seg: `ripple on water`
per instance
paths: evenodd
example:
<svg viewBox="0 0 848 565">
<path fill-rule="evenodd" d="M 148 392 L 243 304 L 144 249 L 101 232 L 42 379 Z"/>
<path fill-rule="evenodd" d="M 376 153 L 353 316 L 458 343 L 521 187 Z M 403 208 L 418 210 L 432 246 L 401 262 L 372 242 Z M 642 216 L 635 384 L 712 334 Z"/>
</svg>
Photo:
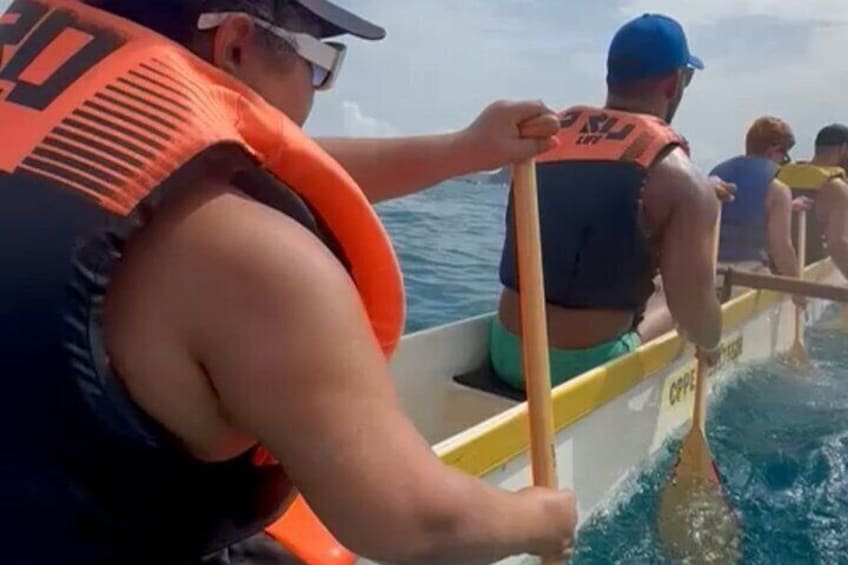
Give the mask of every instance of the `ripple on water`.
<svg viewBox="0 0 848 565">
<path fill-rule="evenodd" d="M 798 375 L 776 361 L 741 368 L 738 377 L 725 386 L 711 406 L 707 432 L 730 498 L 743 523 L 742 563 L 763 565 L 811 563 L 830 564 L 848 563 L 848 369 L 848 336 L 811 329 L 807 337 L 816 370 L 814 377 Z M 677 449 L 676 441 L 663 449 L 657 461 L 648 465 L 636 480 L 641 486 L 612 512 L 602 512 L 591 518 L 582 530 L 574 563 L 578 565 L 617 563 L 665 563 L 656 531 L 657 499 Z"/>
<path fill-rule="evenodd" d="M 507 191 L 506 186 L 478 185 L 455 182 L 447 182 L 426 192 L 381 204 L 377 210 L 398 252 L 407 292 L 407 332 L 415 331 L 495 310 L 501 287 L 498 275 L 504 232 Z"/>
</svg>

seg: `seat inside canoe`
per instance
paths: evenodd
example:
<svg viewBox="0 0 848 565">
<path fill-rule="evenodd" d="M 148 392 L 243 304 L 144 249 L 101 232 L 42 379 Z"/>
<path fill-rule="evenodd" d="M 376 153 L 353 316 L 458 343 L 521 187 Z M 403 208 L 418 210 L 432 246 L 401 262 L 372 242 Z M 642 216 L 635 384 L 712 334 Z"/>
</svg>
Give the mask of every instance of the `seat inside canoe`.
<svg viewBox="0 0 848 565">
<path fill-rule="evenodd" d="M 496 395 L 517 402 L 525 402 L 527 393 L 513 388 L 497 378 L 490 363 L 486 362 L 481 367 L 470 372 L 454 376 L 453 380 L 459 384 L 477 390 Z"/>
</svg>

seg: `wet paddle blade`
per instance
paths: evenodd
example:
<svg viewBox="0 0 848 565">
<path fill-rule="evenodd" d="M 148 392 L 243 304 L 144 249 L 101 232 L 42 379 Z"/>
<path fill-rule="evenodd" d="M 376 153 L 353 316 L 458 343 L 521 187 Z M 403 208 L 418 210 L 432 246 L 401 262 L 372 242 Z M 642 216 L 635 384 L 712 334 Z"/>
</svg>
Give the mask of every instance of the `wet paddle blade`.
<svg viewBox="0 0 848 565">
<path fill-rule="evenodd" d="M 705 439 L 698 429 L 694 428 L 686 437 L 677 462 L 669 480 L 661 493 L 657 527 L 664 554 L 668 559 L 695 564 L 714 564 L 731 565 L 738 562 L 741 557 L 741 536 L 738 520 L 734 510 L 725 496 Z"/>
<path fill-rule="evenodd" d="M 690 476 L 678 480 L 665 490 L 661 499 L 659 530 L 664 555 L 675 562 L 698 564 L 732 565 L 739 562 L 741 555 L 741 536 L 737 519 L 732 508 L 728 504 L 719 485 L 698 477 Z"/>
<path fill-rule="evenodd" d="M 810 359 L 803 340 L 805 323 L 804 311 L 800 308 L 796 307 L 795 318 L 795 336 L 793 345 L 787 353 L 785 361 L 791 368 L 798 370 L 808 370 L 811 366 Z"/>
<path fill-rule="evenodd" d="M 705 428 L 708 366 L 706 359 L 699 357 L 696 370 L 696 383 L 691 427 L 681 446 L 676 464 L 661 494 L 657 526 L 664 552 L 673 560 L 684 563 L 734 565 L 739 559 L 740 536 L 738 523 L 734 510 L 725 498 L 718 473 L 705 436 Z M 720 221 L 719 212 L 714 237 L 714 265 L 718 256 Z"/>
<path fill-rule="evenodd" d="M 793 346 L 788 353 L 786 360 L 787 364 L 792 368 L 798 370 L 810 369 L 810 360 L 804 342 L 804 333 L 806 322 L 806 318 L 804 309 L 796 305 L 795 310 L 795 333 Z M 797 267 L 799 275 L 799 279 L 803 280 L 806 266 L 806 250 L 807 212 L 804 210 L 798 210 L 798 238 L 796 247 L 797 257 Z"/>
<path fill-rule="evenodd" d="M 810 368 L 811 366 L 809 355 L 803 343 L 797 341 L 787 353 L 786 362 L 791 368 L 799 370 L 805 370 Z"/>
</svg>

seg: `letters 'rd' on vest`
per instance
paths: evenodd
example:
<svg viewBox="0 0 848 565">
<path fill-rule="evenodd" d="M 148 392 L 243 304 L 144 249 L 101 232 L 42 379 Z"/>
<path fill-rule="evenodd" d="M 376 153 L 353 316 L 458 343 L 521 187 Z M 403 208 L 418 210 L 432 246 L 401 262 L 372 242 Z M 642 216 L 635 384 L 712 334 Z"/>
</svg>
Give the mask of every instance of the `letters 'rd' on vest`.
<svg viewBox="0 0 848 565">
<path fill-rule="evenodd" d="M 688 153 L 688 147 L 685 141 L 664 122 L 655 116 L 580 106 L 566 110 L 560 114 L 560 130 L 556 137 L 560 145 L 537 158 L 538 163 L 561 161 L 599 161 L 632 162 L 646 168 L 650 167 L 659 155 L 668 150 L 671 145 L 681 146 Z"/>
</svg>

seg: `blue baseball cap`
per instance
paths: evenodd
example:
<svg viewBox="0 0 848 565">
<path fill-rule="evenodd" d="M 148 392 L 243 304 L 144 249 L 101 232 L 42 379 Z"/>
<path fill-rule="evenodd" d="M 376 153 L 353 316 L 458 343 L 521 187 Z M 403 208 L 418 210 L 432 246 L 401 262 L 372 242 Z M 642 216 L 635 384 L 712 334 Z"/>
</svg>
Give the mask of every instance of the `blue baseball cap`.
<svg viewBox="0 0 848 565">
<path fill-rule="evenodd" d="M 682 26 L 675 20 L 667 16 L 656 14 L 645 14 L 627 23 L 615 34 L 609 47 L 607 66 L 607 82 L 623 82 L 664 75 L 685 67 L 692 69 L 703 69 L 704 65 L 702 61 L 690 53 L 686 36 Z"/>
</svg>

